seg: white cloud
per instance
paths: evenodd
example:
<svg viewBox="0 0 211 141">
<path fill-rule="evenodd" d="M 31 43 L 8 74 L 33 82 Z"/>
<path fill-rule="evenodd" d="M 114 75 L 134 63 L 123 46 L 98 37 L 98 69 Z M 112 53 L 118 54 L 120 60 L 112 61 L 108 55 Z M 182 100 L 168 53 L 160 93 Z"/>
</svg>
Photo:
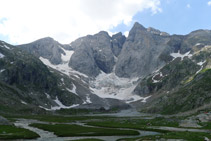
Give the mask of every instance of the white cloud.
<svg viewBox="0 0 211 141">
<path fill-rule="evenodd" d="M 186 5 L 187 8 L 191 8 L 191 5 L 189 4 Z"/>
<path fill-rule="evenodd" d="M 208 3 L 208 6 L 211 6 L 211 1 L 208 1 L 207 5 Z"/>
<path fill-rule="evenodd" d="M 127 25 L 131 23 L 134 15 L 138 12 L 140 12 L 146 9 L 150 9 L 154 15 L 158 12 L 161 12 L 160 4 L 160 0 L 17 0 L 0 0 L 1 4 L 0 13 L 0 34 L 8 36 L 12 43 L 26 43 L 44 37 L 49 36 L 63 43 L 69 43 L 73 40 L 81 36 L 84 36 L 88 34 L 93 34 L 98 32 L 101 30 L 108 30 L 113 28 L 119 24 L 123 23 Z"/>
<path fill-rule="evenodd" d="M 129 33 L 129 31 L 125 31 L 123 34 L 127 37 L 128 37 Z"/>
</svg>

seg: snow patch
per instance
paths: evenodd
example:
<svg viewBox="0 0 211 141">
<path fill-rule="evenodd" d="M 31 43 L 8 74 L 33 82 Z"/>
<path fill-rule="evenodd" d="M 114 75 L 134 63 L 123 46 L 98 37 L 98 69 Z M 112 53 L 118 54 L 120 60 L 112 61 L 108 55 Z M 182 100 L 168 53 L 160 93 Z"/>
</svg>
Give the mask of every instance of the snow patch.
<svg viewBox="0 0 211 141">
<path fill-rule="evenodd" d="M 134 90 L 137 84 L 138 78 L 128 79 L 130 78 L 120 78 L 113 73 L 107 74 L 103 72 L 101 72 L 96 78 L 95 80 L 91 81 L 90 82 L 90 88 L 94 93 L 95 94 L 102 98 L 111 98 L 116 99 L 123 100 L 129 103 L 130 102 L 132 102 L 143 99 L 143 97 L 133 94 L 133 90 Z"/>
<path fill-rule="evenodd" d="M 199 62 L 198 61 L 197 65 L 202 66 L 206 61 L 207 60 Z"/>
<path fill-rule="evenodd" d="M 1 69 L 0 72 L 1 74 L 4 70 L 5 72 L 5 69 Z"/>
<path fill-rule="evenodd" d="M 27 105 L 27 103 L 21 100 L 21 103 Z"/>
<path fill-rule="evenodd" d="M 4 56 L 1 52 L 0 54 L 0 59 L 3 58 L 4 58 Z"/>
<path fill-rule="evenodd" d="M 151 83 L 157 83 L 161 81 L 159 80 L 155 80 L 153 76 L 152 78 L 153 82 Z"/>
<path fill-rule="evenodd" d="M 84 74 L 74 70 L 70 67 L 68 66 L 68 62 L 62 63 L 64 64 L 55 65 L 51 64 L 51 62 L 49 60 L 42 57 L 38 58 L 47 66 L 57 70 L 64 74 L 69 76 L 70 74 L 73 75 L 77 75 L 82 76 L 87 78 L 88 76 Z"/>
<path fill-rule="evenodd" d="M 160 73 L 156 73 L 152 78 L 152 80 L 153 82 L 151 83 L 157 83 L 162 81 L 162 79 L 158 80 L 155 80 L 155 77 L 159 75 L 159 77 L 164 77 L 162 73 L 163 72 L 158 72 Z M 165 76 L 166 76 L 166 75 L 165 74 Z"/>
<path fill-rule="evenodd" d="M 195 46 L 203 45 L 201 43 L 196 43 Z"/>
<path fill-rule="evenodd" d="M 10 47 L 9 47 L 4 43 L 6 42 L 2 42 L 3 44 L 2 48 L 3 47 L 7 49 L 11 50 Z"/>
<path fill-rule="evenodd" d="M 45 94 L 48 99 L 51 99 L 50 95 L 46 93 Z"/>
<path fill-rule="evenodd" d="M 92 102 L 89 95 L 87 93 L 86 100 L 82 103 L 84 104 L 88 104 L 92 103 Z"/>
<path fill-rule="evenodd" d="M 173 58 L 174 61 L 176 58 L 181 58 L 182 61 L 184 58 L 184 57 L 188 57 L 188 58 L 192 57 L 192 54 L 190 54 L 190 51 L 185 53 L 186 54 L 181 54 L 179 50 L 178 53 L 172 53 L 170 54 Z"/>
<path fill-rule="evenodd" d="M 197 65 L 201 66 L 201 68 L 195 73 L 198 74 L 203 68 L 203 64 L 207 61 L 205 60 L 206 61 L 201 62 L 203 61 L 197 63 Z"/>
<path fill-rule="evenodd" d="M 78 94 L 76 92 L 76 87 L 73 83 L 73 87 L 71 91 L 69 88 L 67 88 L 65 89 L 72 93 L 78 96 Z"/>
<path fill-rule="evenodd" d="M 159 68 L 152 73 L 156 73 L 159 72 L 161 68 Z"/>
<path fill-rule="evenodd" d="M 204 68 L 202 67 L 195 73 L 197 74 Z"/>
<path fill-rule="evenodd" d="M 147 96 L 146 98 L 145 96 L 141 102 L 144 102 L 145 103 L 147 99 L 151 97 L 152 96 Z"/>
<path fill-rule="evenodd" d="M 4 43 L 4 46 L 5 48 L 10 50 L 10 48 L 6 45 Z"/>
<path fill-rule="evenodd" d="M 39 106 L 39 107 L 49 111 L 58 110 L 63 109 L 61 108 L 66 109 L 68 109 L 73 108 L 79 106 L 79 104 L 74 104 L 70 106 L 67 106 L 63 105 L 61 101 L 60 102 L 57 96 L 55 100 L 54 99 L 55 103 L 59 106 L 53 106 L 52 108 L 52 105 L 50 109 L 49 109 L 42 106 Z"/>
<path fill-rule="evenodd" d="M 61 78 L 62 84 L 65 85 L 64 80 L 64 78 Z"/>
<path fill-rule="evenodd" d="M 74 52 L 74 51 L 65 50 L 65 49 L 61 47 L 61 49 L 65 52 L 65 56 L 64 54 L 61 54 L 61 59 L 62 59 L 64 63 L 68 63 L 71 57 Z"/>
<path fill-rule="evenodd" d="M 69 88 L 67 88 L 65 89 L 72 93 L 76 95 L 78 95 L 76 91 L 76 86 L 73 84 L 72 83 L 73 87 L 71 91 Z"/>
<path fill-rule="evenodd" d="M 141 97 L 136 97 L 139 95 L 133 95 L 130 100 L 127 100 L 126 103 L 128 103 L 128 104 L 136 101 L 141 100 L 141 102 L 145 102 L 143 103 L 148 102 L 146 100 L 152 96 L 143 97 L 139 98 Z"/>
<path fill-rule="evenodd" d="M 58 106 L 52 107 L 52 109 L 56 109 L 55 110 L 63 108 L 67 108 L 68 107 L 62 104 L 62 103 L 58 98 L 57 96 L 55 100 L 54 100 Z"/>
<path fill-rule="evenodd" d="M 41 108 L 47 110 L 45 111 L 50 111 L 51 109 L 46 108 L 42 106 L 38 106 Z"/>
</svg>

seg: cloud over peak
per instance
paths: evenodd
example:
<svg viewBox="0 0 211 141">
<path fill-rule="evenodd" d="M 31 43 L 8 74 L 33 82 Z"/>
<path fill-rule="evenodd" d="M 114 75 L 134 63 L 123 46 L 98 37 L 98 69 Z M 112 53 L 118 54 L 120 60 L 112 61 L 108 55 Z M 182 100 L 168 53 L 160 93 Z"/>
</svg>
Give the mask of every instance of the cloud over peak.
<svg viewBox="0 0 211 141">
<path fill-rule="evenodd" d="M 43 0 L 17 0 L 7 0 L 5 1 L 1 1 L 0 16 L 0 35 L 8 36 L 11 43 L 16 43 L 20 44 L 29 42 L 43 37 L 50 36 L 63 43 L 69 43 L 73 40 L 81 36 L 84 36 L 88 34 L 93 34 L 98 32 L 101 30 L 107 30 L 111 29 L 119 24 L 123 23 L 127 25 L 132 21 L 133 17 L 136 13 L 141 12 L 146 9 L 150 9 L 153 14 L 156 14 L 157 12 L 161 12 L 160 4 L 160 0 Z"/>
</svg>

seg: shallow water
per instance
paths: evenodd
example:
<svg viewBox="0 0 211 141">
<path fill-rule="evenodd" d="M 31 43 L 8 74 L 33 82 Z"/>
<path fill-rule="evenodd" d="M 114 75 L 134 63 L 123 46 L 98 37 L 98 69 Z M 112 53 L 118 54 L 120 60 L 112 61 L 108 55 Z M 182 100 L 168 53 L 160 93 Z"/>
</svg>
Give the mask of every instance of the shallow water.
<svg viewBox="0 0 211 141">
<path fill-rule="evenodd" d="M 29 140 L 17 140 L 20 141 L 57 141 L 72 140 L 88 138 L 92 138 L 101 139 L 107 141 L 117 141 L 115 140 L 128 137 L 132 138 L 133 137 L 139 137 L 149 135 L 155 135 L 160 133 L 148 131 L 144 131 L 136 130 L 137 131 L 141 134 L 140 135 L 132 136 L 94 136 L 72 137 L 58 137 L 51 132 L 45 131 L 44 130 L 33 127 L 30 127 L 29 124 L 34 123 L 48 123 L 46 122 L 41 122 L 36 120 L 26 119 L 19 119 L 14 123 L 15 125 L 16 126 L 21 127 L 27 129 L 28 129 L 40 135 L 40 138 Z M 77 123 L 73 123 L 83 126 L 88 126 L 82 123 L 78 122 Z M 132 129 L 118 128 L 117 129 L 127 130 L 131 130 Z M 89 126 L 90 127 L 95 127 L 93 126 Z"/>
<path fill-rule="evenodd" d="M 180 131 L 184 132 L 185 131 L 194 132 L 198 132 L 211 133 L 211 130 L 201 129 L 197 129 L 185 128 L 171 127 L 167 127 L 162 126 L 158 127 L 152 127 L 150 128 L 156 129 L 160 129 L 170 131 Z"/>
</svg>

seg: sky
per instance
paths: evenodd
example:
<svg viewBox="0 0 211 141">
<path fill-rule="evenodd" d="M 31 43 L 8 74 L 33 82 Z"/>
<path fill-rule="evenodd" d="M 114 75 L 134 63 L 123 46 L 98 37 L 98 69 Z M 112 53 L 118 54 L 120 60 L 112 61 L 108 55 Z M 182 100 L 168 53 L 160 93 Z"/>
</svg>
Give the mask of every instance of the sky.
<svg viewBox="0 0 211 141">
<path fill-rule="evenodd" d="M 0 40 L 2 40 L 15 45 L 20 44 L 28 43 L 41 38 L 47 37 L 51 37 L 60 42 L 61 43 L 70 43 L 81 36 L 85 36 L 89 34 L 95 34 L 102 30 L 108 31 L 110 35 L 119 32 L 121 32 L 127 36 L 134 23 L 138 22 L 146 27 L 151 27 L 173 34 L 187 34 L 198 29 L 211 29 L 211 0 L 0 0 L 1 5 L 0 12 Z"/>
</svg>

